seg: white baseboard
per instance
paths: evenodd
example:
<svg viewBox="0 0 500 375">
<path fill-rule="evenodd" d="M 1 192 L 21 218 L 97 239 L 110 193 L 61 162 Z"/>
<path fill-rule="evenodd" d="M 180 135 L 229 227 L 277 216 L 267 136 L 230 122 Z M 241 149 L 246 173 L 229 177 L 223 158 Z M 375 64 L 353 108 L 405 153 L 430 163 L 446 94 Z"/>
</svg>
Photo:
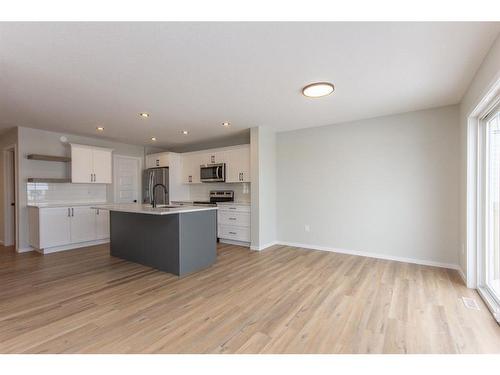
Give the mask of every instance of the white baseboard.
<svg viewBox="0 0 500 375">
<path fill-rule="evenodd" d="M 34 251 L 35 249 L 29 246 L 28 247 L 18 248 L 15 250 L 19 253 L 22 253 Z"/>
<path fill-rule="evenodd" d="M 234 245 L 246 247 L 250 247 L 250 243 L 246 242 L 239 241 L 227 239 L 219 239 L 219 242 L 222 243 Z"/>
<path fill-rule="evenodd" d="M 103 240 L 97 240 L 91 241 L 72 244 L 62 246 L 58 246 L 44 249 L 37 249 L 37 251 L 43 254 L 48 254 L 56 252 L 70 250 L 85 247 L 93 246 L 108 243 L 111 241 L 109 239 L 105 239 Z"/>
<path fill-rule="evenodd" d="M 266 244 L 258 246 L 250 246 L 250 249 L 256 251 L 261 251 L 265 249 L 275 245 L 278 244 L 278 241 L 273 241 Z"/>
<path fill-rule="evenodd" d="M 360 251 L 343 249 L 320 246 L 298 243 L 282 241 L 277 241 L 276 244 L 302 248 L 316 250 L 326 251 L 345 254 L 361 256 L 380 259 L 391 260 L 401 262 L 432 266 L 438 267 L 458 270 L 460 268 L 457 264 L 438 262 L 434 261 L 403 257 L 400 257 L 384 254 L 375 253 Z"/>
<path fill-rule="evenodd" d="M 458 267 L 457 270 L 461 278 L 466 286 L 467 286 L 467 280 L 464 272 L 461 267 Z"/>
</svg>

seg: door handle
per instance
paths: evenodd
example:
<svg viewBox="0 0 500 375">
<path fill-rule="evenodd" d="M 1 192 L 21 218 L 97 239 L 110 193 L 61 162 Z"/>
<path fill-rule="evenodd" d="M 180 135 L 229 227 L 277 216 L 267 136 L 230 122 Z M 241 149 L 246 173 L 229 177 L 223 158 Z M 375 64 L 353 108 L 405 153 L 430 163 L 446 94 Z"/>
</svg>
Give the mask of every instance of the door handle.
<svg viewBox="0 0 500 375">
<path fill-rule="evenodd" d="M 13 202 L 12 201 L 11 206 L 15 206 L 15 202 Z"/>
<path fill-rule="evenodd" d="M 71 208 L 71 216 L 75 217 L 74 216 L 74 208 Z"/>
<path fill-rule="evenodd" d="M 68 217 L 72 216 L 71 215 L 71 212 L 69 207 L 68 209 Z"/>
</svg>

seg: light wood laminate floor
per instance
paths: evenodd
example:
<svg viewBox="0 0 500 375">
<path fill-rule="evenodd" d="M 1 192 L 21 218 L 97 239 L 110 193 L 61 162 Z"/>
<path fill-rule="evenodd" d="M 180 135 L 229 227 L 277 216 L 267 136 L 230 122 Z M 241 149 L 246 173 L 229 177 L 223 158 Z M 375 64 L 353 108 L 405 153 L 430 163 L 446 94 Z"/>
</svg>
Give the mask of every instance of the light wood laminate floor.
<svg viewBox="0 0 500 375">
<path fill-rule="evenodd" d="M 260 252 L 252 252 L 245 248 L 220 244 L 217 263 L 209 269 L 181 278 L 109 256 L 108 246 L 97 246 L 42 256 L 36 253 L 15 254 L 13 250 L 0 246 L 0 352 L 5 353 L 287 353 L 473 353 L 500 352 L 500 330 L 475 291 L 466 288 L 456 271 L 397 262 L 279 246 Z M 466 309 L 461 300 L 462 295 L 472 297 L 479 303 L 481 311 Z"/>
</svg>

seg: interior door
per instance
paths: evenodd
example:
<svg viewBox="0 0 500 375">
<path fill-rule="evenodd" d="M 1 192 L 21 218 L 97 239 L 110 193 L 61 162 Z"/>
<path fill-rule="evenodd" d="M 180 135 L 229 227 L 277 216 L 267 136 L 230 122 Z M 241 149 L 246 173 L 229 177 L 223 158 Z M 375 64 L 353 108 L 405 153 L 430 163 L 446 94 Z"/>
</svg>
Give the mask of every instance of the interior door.
<svg viewBox="0 0 500 375">
<path fill-rule="evenodd" d="M 136 158 L 127 157 L 116 155 L 114 157 L 114 201 L 117 203 L 136 203 L 140 201 L 140 195 L 139 190 L 140 182 L 140 160 Z"/>
<path fill-rule="evenodd" d="M 4 246 L 10 246 L 15 245 L 15 224 L 16 222 L 15 215 L 15 155 L 14 150 L 5 151 L 4 155 L 6 159 L 6 170 L 4 175 L 6 179 L 6 193 L 7 215 L 5 223 L 5 231 Z"/>
<path fill-rule="evenodd" d="M 96 239 L 96 224 L 95 211 L 89 207 L 71 207 L 71 242 L 74 243 L 82 242 L 91 241 Z"/>
<path fill-rule="evenodd" d="M 94 182 L 99 183 L 112 184 L 112 172 L 111 167 L 112 163 L 111 156 L 111 152 L 107 150 L 100 150 L 96 149 L 92 151 L 93 157 L 93 164 Z"/>
</svg>

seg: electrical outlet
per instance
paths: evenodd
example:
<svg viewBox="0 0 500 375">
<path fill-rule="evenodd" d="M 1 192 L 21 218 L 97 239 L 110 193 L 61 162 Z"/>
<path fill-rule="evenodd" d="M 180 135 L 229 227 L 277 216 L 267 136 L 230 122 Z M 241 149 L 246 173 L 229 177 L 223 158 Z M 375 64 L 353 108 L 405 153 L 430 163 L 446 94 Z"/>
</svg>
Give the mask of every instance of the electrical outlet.
<svg viewBox="0 0 500 375">
<path fill-rule="evenodd" d="M 310 225 L 309 224 L 305 224 L 304 229 L 306 232 L 310 232 Z"/>
</svg>

